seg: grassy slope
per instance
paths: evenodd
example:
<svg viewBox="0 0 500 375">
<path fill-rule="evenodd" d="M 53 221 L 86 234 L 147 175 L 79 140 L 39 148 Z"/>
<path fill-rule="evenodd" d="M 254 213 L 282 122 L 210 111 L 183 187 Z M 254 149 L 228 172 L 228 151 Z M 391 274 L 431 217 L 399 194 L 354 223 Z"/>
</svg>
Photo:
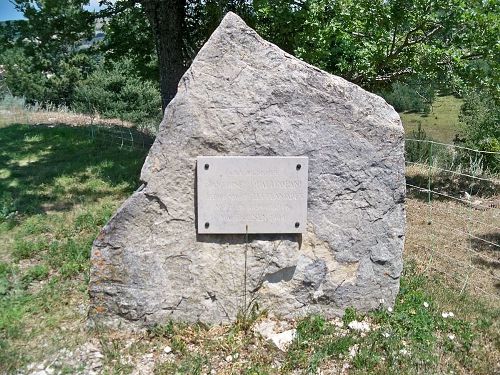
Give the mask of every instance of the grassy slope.
<svg viewBox="0 0 500 375">
<path fill-rule="evenodd" d="M 86 330 L 87 288 L 90 244 L 99 230 L 122 201 L 137 187 L 139 170 L 146 154 L 146 150 L 129 150 L 92 142 L 83 128 L 14 125 L 0 129 L 0 212 L 19 211 L 0 222 L 0 372 L 11 372 L 33 362 L 54 361 L 61 348 L 75 348 L 86 342 L 97 342 L 104 356 L 104 371 L 108 373 L 129 373 L 134 366 L 132 358 L 140 358 L 146 354 L 155 358 L 155 373 L 206 373 L 215 368 L 217 373 L 278 374 L 297 370 L 301 373 L 315 372 L 317 368 L 335 372 L 347 362 L 353 373 L 467 373 L 490 374 L 496 372 L 500 345 L 498 330 L 499 310 L 487 306 L 475 299 L 448 289 L 438 277 L 427 278 L 419 274 L 418 267 L 407 264 L 400 294 L 393 313 L 381 310 L 363 318 L 351 310 L 344 318 L 344 326 L 340 327 L 319 317 L 309 317 L 298 322 L 298 337 L 286 353 L 281 352 L 247 329 L 249 321 L 242 320 L 230 327 L 168 325 L 157 327 L 148 333 L 129 334 L 118 331 Z M 374 329 L 365 335 L 346 329 L 345 325 L 354 319 L 367 319 Z M 166 344 L 173 348 L 173 357 L 167 362 L 162 354 Z M 77 368 L 55 363 L 58 371 L 73 373 Z M 442 311 L 455 311 L 456 317 L 452 319 L 441 317 Z M 349 351 L 357 345 L 356 353 L 350 359 Z M 224 360 L 230 354 L 234 360 Z"/>
<path fill-rule="evenodd" d="M 458 118 L 462 101 L 452 96 L 442 96 L 436 98 L 431 111 L 428 115 L 424 115 L 416 113 L 400 113 L 407 137 L 411 137 L 413 131 L 417 131 L 419 122 L 429 138 L 446 143 L 452 143 L 456 134 L 460 132 L 460 128 L 458 124 Z"/>
<path fill-rule="evenodd" d="M 146 151 L 117 150 L 117 147 L 92 142 L 87 129 L 81 128 L 13 125 L 9 127 L 0 128 L 0 214 L 4 213 L 0 222 L 0 371 L 17 367 L 40 349 L 42 344 L 56 342 L 63 337 L 72 341 L 76 338 L 64 335 L 65 325 L 72 327 L 81 323 L 81 316 L 73 303 L 85 309 L 90 247 L 101 226 L 105 224 L 117 207 L 138 185 L 137 179 Z M 5 221 L 5 214 L 14 211 L 19 212 Z"/>
</svg>

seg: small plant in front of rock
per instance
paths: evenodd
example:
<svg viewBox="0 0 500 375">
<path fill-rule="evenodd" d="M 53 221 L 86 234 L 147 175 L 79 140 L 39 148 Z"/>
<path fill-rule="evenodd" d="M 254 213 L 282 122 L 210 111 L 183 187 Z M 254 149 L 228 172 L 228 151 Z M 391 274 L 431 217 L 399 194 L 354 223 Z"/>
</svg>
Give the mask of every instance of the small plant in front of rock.
<svg viewBox="0 0 500 375">
<path fill-rule="evenodd" d="M 173 321 L 169 321 L 165 324 L 156 324 L 148 328 L 148 335 L 152 338 L 160 337 L 171 338 L 175 333 L 174 325 Z"/>
<path fill-rule="evenodd" d="M 231 328 L 236 332 L 243 331 L 247 333 L 257 320 L 261 317 L 267 315 L 267 311 L 263 309 L 261 310 L 259 305 L 256 301 L 252 301 L 248 307 L 248 308 L 240 310 L 237 315 L 236 321 Z"/>
</svg>

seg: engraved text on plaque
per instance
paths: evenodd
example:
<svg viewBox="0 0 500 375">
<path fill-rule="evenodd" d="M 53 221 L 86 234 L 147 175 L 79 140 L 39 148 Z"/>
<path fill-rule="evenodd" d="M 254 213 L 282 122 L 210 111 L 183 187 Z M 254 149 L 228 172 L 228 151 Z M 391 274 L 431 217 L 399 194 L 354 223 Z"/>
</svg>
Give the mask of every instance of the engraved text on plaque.
<svg viewBox="0 0 500 375">
<path fill-rule="evenodd" d="M 197 202 L 198 234 L 215 233 L 220 234 L 229 233 L 253 233 L 302 233 L 306 228 L 307 206 L 308 168 L 308 157 L 267 157 L 255 156 L 251 157 L 229 156 L 198 156 L 197 161 Z"/>
</svg>

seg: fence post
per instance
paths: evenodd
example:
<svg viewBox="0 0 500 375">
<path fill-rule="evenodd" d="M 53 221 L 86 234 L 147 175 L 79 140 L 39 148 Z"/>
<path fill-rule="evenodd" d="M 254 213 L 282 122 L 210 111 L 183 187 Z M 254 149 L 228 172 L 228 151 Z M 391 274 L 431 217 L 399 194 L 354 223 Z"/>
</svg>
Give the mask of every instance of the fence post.
<svg viewBox="0 0 500 375">
<path fill-rule="evenodd" d="M 429 142 L 428 172 L 427 187 L 427 192 L 428 216 L 427 225 L 430 226 L 429 231 L 429 244 L 430 256 L 425 271 L 426 271 L 431 267 L 434 257 L 434 229 L 432 226 L 433 222 L 432 199 L 432 178 L 433 156 L 433 143 Z"/>
</svg>

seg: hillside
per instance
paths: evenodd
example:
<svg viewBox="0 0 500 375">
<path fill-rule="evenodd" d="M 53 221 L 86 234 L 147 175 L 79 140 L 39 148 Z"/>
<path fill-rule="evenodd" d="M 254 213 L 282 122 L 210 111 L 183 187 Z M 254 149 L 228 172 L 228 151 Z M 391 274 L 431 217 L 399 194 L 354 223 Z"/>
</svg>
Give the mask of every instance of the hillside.
<svg viewBox="0 0 500 375">
<path fill-rule="evenodd" d="M 438 96 L 432 106 L 431 112 L 427 115 L 416 113 L 400 113 L 407 137 L 412 138 L 412 132 L 417 131 L 419 123 L 426 134 L 428 138 L 445 143 L 453 143 L 456 134 L 460 134 L 459 116 L 462 100 L 452 96 Z"/>
</svg>

